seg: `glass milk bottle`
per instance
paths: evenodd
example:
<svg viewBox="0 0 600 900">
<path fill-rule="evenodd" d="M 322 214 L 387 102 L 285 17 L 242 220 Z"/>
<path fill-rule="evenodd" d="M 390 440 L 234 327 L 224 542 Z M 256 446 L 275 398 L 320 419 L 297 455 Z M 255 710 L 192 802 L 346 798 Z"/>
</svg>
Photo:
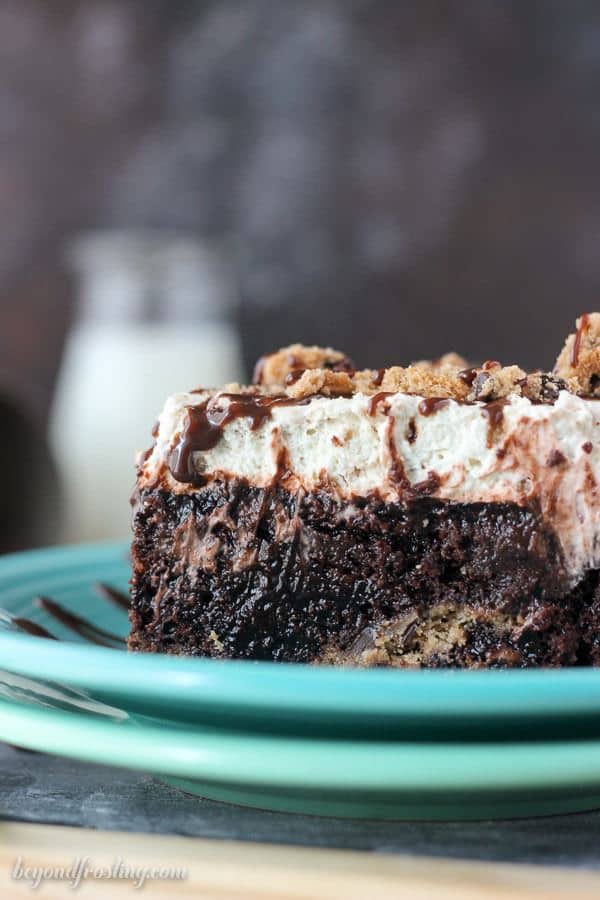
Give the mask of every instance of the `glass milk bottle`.
<svg viewBox="0 0 600 900">
<path fill-rule="evenodd" d="M 75 241 L 70 255 L 80 280 L 80 300 L 77 320 L 68 339 L 51 420 L 51 440 L 62 483 L 65 527 L 61 539 L 68 542 L 127 537 L 130 529 L 129 499 L 135 481 L 134 460 L 137 451 L 151 445 L 150 431 L 168 394 L 200 386 L 211 386 L 242 379 L 241 351 L 233 320 L 233 288 L 219 254 L 195 239 L 172 233 L 105 232 L 88 235 Z"/>
</svg>

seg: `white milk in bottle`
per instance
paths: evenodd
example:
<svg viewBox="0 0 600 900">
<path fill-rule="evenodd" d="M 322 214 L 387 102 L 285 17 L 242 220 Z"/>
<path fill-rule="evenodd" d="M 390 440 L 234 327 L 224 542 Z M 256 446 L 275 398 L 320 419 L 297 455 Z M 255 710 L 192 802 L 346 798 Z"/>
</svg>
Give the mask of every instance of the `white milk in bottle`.
<svg viewBox="0 0 600 900">
<path fill-rule="evenodd" d="M 128 537 L 130 526 L 129 500 L 135 481 L 134 461 L 136 452 L 151 445 L 151 429 L 168 394 L 201 386 L 208 387 L 242 379 L 241 351 L 233 319 L 235 291 L 217 251 L 188 236 L 170 233 L 106 232 L 85 236 L 74 243 L 71 256 L 80 279 L 80 299 L 78 316 L 67 343 L 51 420 L 51 441 L 60 472 L 64 501 L 64 533 L 56 538 L 71 542 Z"/>
</svg>

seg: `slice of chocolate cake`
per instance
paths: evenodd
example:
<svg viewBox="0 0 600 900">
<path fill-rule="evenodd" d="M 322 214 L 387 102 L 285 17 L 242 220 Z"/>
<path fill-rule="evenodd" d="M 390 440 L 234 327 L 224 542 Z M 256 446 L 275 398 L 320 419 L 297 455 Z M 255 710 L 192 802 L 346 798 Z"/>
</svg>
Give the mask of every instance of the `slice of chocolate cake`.
<svg viewBox="0 0 600 900">
<path fill-rule="evenodd" d="M 600 494 L 600 313 L 583 316 L 559 357 L 554 373 L 527 372 L 491 361 L 472 369 L 452 353 L 436 362 L 357 372 L 343 353 L 298 344 L 260 360 L 252 386 L 229 385 L 221 390 L 198 390 L 169 397 L 155 430 L 155 444 L 139 460 L 134 522 L 130 649 L 204 656 L 371 666 L 559 666 L 600 663 Z"/>
</svg>

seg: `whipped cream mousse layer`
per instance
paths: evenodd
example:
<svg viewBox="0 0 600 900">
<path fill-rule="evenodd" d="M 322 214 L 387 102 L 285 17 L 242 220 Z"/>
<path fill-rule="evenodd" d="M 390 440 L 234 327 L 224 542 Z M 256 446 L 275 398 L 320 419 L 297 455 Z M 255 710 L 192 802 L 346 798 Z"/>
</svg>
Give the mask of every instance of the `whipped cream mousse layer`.
<svg viewBox="0 0 600 900">
<path fill-rule="evenodd" d="M 153 432 L 154 444 L 139 457 L 135 498 L 130 649 L 208 656 L 371 666 L 562 666 L 600 663 L 600 492 L 600 314 L 582 315 L 551 372 L 529 372 L 492 361 L 472 367 L 455 354 L 405 367 L 357 371 L 345 355 L 331 349 L 293 345 L 261 359 L 252 385 L 181 393 L 168 398 Z"/>
</svg>

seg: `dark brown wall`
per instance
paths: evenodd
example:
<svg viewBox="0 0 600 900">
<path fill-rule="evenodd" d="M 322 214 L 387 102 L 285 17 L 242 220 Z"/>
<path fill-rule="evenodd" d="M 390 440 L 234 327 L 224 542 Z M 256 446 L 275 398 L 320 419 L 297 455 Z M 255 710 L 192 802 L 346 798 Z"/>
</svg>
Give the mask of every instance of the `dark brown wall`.
<svg viewBox="0 0 600 900">
<path fill-rule="evenodd" d="M 168 2 L 164 0 L 7 1 L 0 5 L 0 204 L 4 218 L 0 246 L 0 375 L 42 419 L 46 411 L 73 295 L 61 261 L 67 237 L 85 227 L 130 225 L 186 228 L 225 242 L 243 299 L 241 318 L 248 362 L 266 348 L 296 339 L 337 344 L 369 366 L 432 355 L 454 348 L 470 356 L 549 366 L 577 312 L 600 305 L 600 10 L 589 0 L 566 4 L 560 0 L 401 3 L 385 0 Z"/>
</svg>

